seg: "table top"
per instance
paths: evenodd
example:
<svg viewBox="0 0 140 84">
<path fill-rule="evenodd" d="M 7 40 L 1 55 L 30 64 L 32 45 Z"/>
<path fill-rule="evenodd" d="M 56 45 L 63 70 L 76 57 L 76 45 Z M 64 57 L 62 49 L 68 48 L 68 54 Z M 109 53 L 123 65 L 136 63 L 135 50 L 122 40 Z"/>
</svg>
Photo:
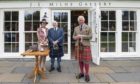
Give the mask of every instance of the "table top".
<svg viewBox="0 0 140 84">
<path fill-rule="evenodd" d="M 50 50 L 47 48 L 46 50 L 42 51 L 36 51 L 28 50 L 22 53 L 21 54 L 21 55 L 26 56 L 48 56 Z"/>
</svg>

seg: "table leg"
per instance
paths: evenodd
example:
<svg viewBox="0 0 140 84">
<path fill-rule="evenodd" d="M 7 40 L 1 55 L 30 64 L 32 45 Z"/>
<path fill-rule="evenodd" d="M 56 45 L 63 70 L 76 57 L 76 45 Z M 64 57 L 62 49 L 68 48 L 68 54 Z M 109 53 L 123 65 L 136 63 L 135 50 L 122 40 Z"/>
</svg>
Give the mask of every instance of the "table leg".
<svg viewBox="0 0 140 84">
<path fill-rule="evenodd" d="M 34 84 L 36 81 L 37 77 L 39 74 L 39 56 L 35 56 L 35 61 L 34 74 Z"/>
</svg>

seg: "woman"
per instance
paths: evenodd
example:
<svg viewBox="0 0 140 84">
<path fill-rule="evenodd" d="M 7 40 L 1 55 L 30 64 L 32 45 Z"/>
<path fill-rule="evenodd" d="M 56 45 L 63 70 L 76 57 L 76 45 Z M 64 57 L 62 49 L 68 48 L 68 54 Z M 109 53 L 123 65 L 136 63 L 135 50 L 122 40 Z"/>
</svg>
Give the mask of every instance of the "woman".
<svg viewBox="0 0 140 84">
<path fill-rule="evenodd" d="M 41 23 L 40 21 L 40 26 L 37 30 L 38 44 L 38 48 L 40 51 L 44 51 L 47 47 L 48 45 L 48 41 L 47 37 L 48 33 L 48 28 L 47 30 L 46 25 L 49 23 L 45 20 L 47 19 L 42 19 Z M 45 66 L 46 56 L 40 56 L 40 61 L 39 65 L 40 63 L 39 68 L 42 70 L 40 71 L 44 71 L 45 73 L 46 69 Z"/>
</svg>

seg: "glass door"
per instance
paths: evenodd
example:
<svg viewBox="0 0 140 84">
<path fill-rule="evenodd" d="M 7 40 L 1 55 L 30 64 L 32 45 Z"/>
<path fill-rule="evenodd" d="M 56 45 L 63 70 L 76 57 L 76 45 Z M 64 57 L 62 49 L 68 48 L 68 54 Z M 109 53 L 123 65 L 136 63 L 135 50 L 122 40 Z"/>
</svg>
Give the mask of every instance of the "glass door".
<svg viewBox="0 0 140 84">
<path fill-rule="evenodd" d="M 64 44 L 63 48 L 64 46 L 64 54 L 63 59 L 70 59 L 70 48 L 71 50 L 70 45 L 71 47 L 70 43 L 71 45 L 70 36 L 71 38 L 70 31 L 71 31 L 70 28 L 70 11 L 68 10 L 53 10 L 52 13 L 52 21 L 54 21 L 54 20 L 58 22 L 60 28 L 63 28 L 64 32 L 64 41 L 63 46 Z"/>
</svg>

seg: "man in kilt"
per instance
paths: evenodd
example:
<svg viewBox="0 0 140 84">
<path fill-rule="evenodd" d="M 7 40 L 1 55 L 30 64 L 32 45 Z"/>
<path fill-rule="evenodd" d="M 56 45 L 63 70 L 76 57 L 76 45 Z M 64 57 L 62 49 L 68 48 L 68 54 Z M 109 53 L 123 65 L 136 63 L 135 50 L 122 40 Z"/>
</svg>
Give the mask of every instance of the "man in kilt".
<svg viewBox="0 0 140 84">
<path fill-rule="evenodd" d="M 50 51 L 50 55 L 49 53 L 51 60 L 51 67 L 49 71 L 51 72 L 52 71 L 55 69 L 54 66 L 55 58 L 57 58 L 57 71 L 60 72 L 61 72 L 61 68 L 60 61 L 61 63 L 61 58 L 64 54 L 63 49 L 63 45 L 64 33 L 63 29 L 58 27 L 58 22 L 54 21 L 53 22 L 53 28 L 49 29 L 48 34 L 48 38 Z"/>
<path fill-rule="evenodd" d="M 85 24 L 85 20 L 84 16 L 79 16 L 78 19 L 79 26 L 75 27 L 73 37 L 74 40 L 76 40 L 75 45 L 76 58 L 79 62 L 80 72 L 76 77 L 78 79 L 83 78 L 81 77 L 85 77 L 85 81 L 88 82 L 90 81 L 89 72 L 89 64 L 92 58 L 91 57 L 90 41 L 92 38 L 92 30 L 89 26 Z M 85 73 L 84 71 L 85 68 Z"/>
</svg>

